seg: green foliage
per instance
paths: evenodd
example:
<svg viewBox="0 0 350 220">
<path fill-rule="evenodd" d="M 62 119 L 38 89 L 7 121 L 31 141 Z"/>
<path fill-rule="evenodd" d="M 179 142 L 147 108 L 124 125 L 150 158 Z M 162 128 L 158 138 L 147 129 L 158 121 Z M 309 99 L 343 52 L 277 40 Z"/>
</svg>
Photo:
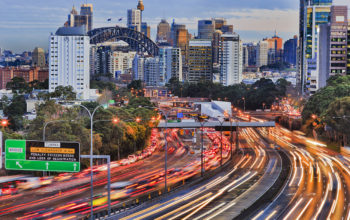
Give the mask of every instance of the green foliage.
<svg viewBox="0 0 350 220">
<path fill-rule="evenodd" d="M 18 94 L 30 93 L 32 90 L 32 89 L 26 81 L 21 77 L 13 77 L 10 82 L 7 83 L 6 88 L 6 89 L 11 90 L 12 90 L 13 93 Z"/>
<path fill-rule="evenodd" d="M 23 117 L 22 117 L 26 112 L 26 101 L 23 95 L 19 95 L 21 96 L 14 96 L 14 97 L 10 105 L 6 106 L 4 110 L 5 115 L 8 117 L 9 121 L 9 127 L 14 130 L 16 131 L 21 129 L 22 127 L 23 129 Z"/>
<path fill-rule="evenodd" d="M 100 93 L 101 92 L 106 89 L 110 91 L 115 92 L 116 90 L 116 86 L 115 84 L 111 82 L 107 82 L 101 81 L 91 80 L 90 83 L 90 88 L 93 89 L 98 89 Z"/>
<path fill-rule="evenodd" d="M 140 80 L 134 80 L 126 87 L 130 90 L 132 89 L 137 90 L 142 90 L 143 88 L 142 81 Z"/>
<path fill-rule="evenodd" d="M 327 82 L 327 86 L 319 90 L 317 93 L 310 97 L 310 98 L 304 107 L 302 114 L 304 122 L 314 114 L 322 117 L 326 116 L 326 112 L 329 106 L 335 99 L 350 96 L 350 76 L 332 76 Z"/>
<path fill-rule="evenodd" d="M 331 103 L 324 114 L 324 120 L 327 124 L 337 131 L 345 134 L 350 135 L 350 125 L 349 127 L 350 121 L 350 117 L 349 119 L 350 113 L 350 97 L 345 97 L 337 99 Z"/>
<path fill-rule="evenodd" d="M 67 87 L 61 86 L 57 86 L 59 87 L 56 87 L 54 92 L 50 94 L 50 97 L 53 98 L 58 98 L 64 100 L 75 100 L 76 98 L 76 93 L 72 90 L 74 90 L 72 86 L 65 86 Z"/>
<path fill-rule="evenodd" d="M 268 107 L 274 102 L 276 97 L 281 97 L 285 96 L 287 88 L 291 84 L 284 79 L 278 80 L 275 85 L 270 79 L 262 78 L 251 86 L 243 84 L 239 84 L 230 86 L 225 86 L 211 82 L 207 81 L 201 81 L 196 84 L 186 83 L 180 83 L 176 78 L 172 78 L 167 85 L 168 89 L 175 95 L 181 97 L 200 97 L 207 98 L 215 100 L 223 100 L 232 102 L 235 105 L 237 105 L 243 108 L 244 103 L 242 99 L 244 97 L 246 101 L 246 108 L 254 110 L 258 108 L 262 108 L 262 104 L 265 103 L 266 107 Z"/>
</svg>

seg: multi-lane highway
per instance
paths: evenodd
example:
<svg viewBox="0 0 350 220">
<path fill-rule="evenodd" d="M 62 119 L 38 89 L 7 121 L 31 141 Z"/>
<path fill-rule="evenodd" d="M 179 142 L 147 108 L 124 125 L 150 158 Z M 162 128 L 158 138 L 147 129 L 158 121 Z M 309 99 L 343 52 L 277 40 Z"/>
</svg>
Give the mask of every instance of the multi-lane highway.
<svg viewBox="0 0 350 220">
<path fill-rule="evenodd" d="M 180 135 L 179 129 L 169 129 L 168 141 L 169 151 L 167 180 L 169 189 L 180 182 L 185 186 L 164 195 L 164 135 L 154 130 L 152 137 L 152 145 L 144 152 L 152 155 L 129 164 L 122 161 L 112 163 L 112 183 L 118 184 L 112 190 L 112 207 L 123 207 L 130 201 L 135 201 L 139 205 L 113 213 L 113 218 L 122 219 L 311 219 L 350 219 L 350 157 L 328 150 L 324 144 L 278 126 L 274 128 L 240 128 L 239 144 L 232 159 L 230 157 L 230 138 L 222 135 L 213 129 L 204 128 L 204 163 L 205 173 L 204 178 L 200 178 L 201 160 L 197 149 L 191 147 L 193 139 L 190 135 Z M 75 219 L 87 217 L 90 213 L 89 182 L 89 170 L 72 175 L 66 174 L 55 178 L 54 182 L 44 187 L 23 191 L 18 194 L 0 197 L 0 219 Z M 107 209 L 106 180 L 106 165 L 95 166 L 94 190 L 95 194 L 93 203 L 95 214 Z M 223 152 L 223 167 L 219 169 L 221 154 L 221 140 Z M 151 200 L 154 194 L 159 192 L 157 200 Z M 139 199 L 149 196 L 141 205 Z M 252 118 L 250 120 L 262 121 L 264 119 Z"/>
</svg>

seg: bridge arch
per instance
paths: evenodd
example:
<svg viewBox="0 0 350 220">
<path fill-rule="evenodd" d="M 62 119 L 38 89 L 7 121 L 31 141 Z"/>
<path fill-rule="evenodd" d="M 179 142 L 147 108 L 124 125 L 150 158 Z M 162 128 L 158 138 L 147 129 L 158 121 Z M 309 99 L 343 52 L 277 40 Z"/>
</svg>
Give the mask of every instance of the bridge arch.
<svg viewBox="0 0 350 220">
<path fill-rule="evenodd" d="M 159 53 L 159 47 L 149 38 L 140 32 L 128 28 L 116 26 L 114 27 L 106 27 L 94 29 L 88 32 L 88 34 L 90 37 L 90 43 L 95 44 L 102 43 L 113 39 L 125 41 L 135 51 L 143 53 L 147 52 L 150 56 L 157 56 Z"/>
</svg>

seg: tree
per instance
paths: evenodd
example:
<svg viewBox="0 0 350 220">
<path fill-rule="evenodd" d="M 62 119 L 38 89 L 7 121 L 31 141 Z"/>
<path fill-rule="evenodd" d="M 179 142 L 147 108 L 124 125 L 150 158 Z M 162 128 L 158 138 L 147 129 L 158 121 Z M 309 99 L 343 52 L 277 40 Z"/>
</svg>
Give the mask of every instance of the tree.
<svg viewBox="0 0 350 220">
<path fill-rule="evenodd" d="M 11 104 L 9 106 L 5 107 L 4 112 L 7 117 L 8 115 L 9 121 L 9 127 L 15 131 L 21 129 L 23 126 L 22 122 L 23 120 L 23 116 L 26 112 L 26 101 L 23 95 L 18 95 L 20 96 L 14 96 L 14 97 Z"/>
<path fill-rule="evenodd" d="M 19 94 L 30 93 L 32 90 L 26 81 L 21 77 L 13 77 L 10 82 L 7 83 L 6 87 L 7 88 L 5 89 L 12 90 L 12 92 L 16 94 L 19 93 Z"/>
<path fill-rule="evenodd" d="M 72 90 L 74 90 L 72 86 L 65 86 L 67 87 L 61 86 L 57 86 L 59 87 L 56 87 L 54 92 L 52 94 L 51 92 L 51 97 L 54 98 L 58 98 L 64 100 L 75 100 L 76 98 L 76 93 Z"/>
</svg>

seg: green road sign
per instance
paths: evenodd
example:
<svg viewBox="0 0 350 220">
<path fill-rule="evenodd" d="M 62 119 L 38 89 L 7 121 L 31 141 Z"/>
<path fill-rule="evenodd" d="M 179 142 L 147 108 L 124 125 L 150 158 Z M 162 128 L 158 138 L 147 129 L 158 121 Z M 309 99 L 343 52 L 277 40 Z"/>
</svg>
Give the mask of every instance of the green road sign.
<svg viewBox="0 0 350 220">
<path fill-rule="evenodd" d="M 6 140 L 5 147 L 5 168 L 9 170 L 43 171 L 68 172 L 80 172 L 80 147 L 79 143 L 67 142 L 45 142 L 37 141 L 15 140 Z"/>
</svg>

